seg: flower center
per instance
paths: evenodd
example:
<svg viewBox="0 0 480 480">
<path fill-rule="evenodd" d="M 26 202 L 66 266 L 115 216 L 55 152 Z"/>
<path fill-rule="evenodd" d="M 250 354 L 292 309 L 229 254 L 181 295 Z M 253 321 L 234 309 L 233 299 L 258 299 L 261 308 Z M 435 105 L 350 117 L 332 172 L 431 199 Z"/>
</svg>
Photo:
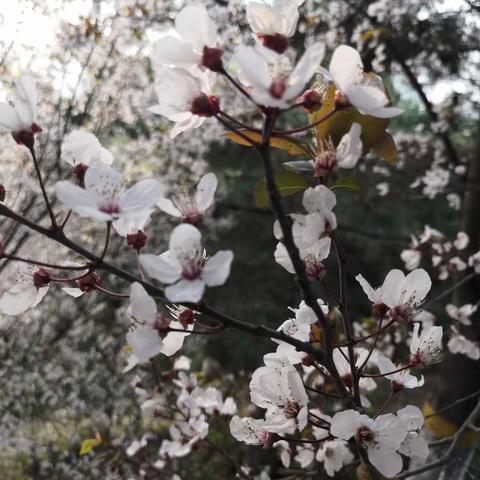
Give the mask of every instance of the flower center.
<svg viewBox="0 0 480 480">
<path fill-rule="evenodd" d="M 194 249 L 186 251 L 182 250 L 176 250 L 177 258 L 182 267 L 182 271 L 181 275 L 183 279 L 188 280 L 193 280 L 198 279 L 201 275 L 207 259 L 207 256 L 205 251 L 201 249 Z"/>
<path fill-rule="evenodd" d="M 200 223 L 203 219 L 203 214 L 199 211 L 195 201 L 189 193 L 183 192 L 174 197 L 172 201 L 176 208 L 181 212 L 183 221 L 194 225 Z"/>
<path fill-rule="evenodd" d="M 297 402 L 295 402 L 288 400 L 285 404 L 283 408 L 284 412 L 286 418 L 296 418 L 298 415 L 300 411 L 300 407 Z"/>
<path fill-rule="evenodd" d="M 375 433 L 367 427 L 365 426 L 361 426 L 357 431 L 356 436 L 356 440 L 361 443 L 370 443 L 374 441 L 375 437 Z"/>
<path fill-rule="evenodd" d="M 323 177 L 335 170 L 337 163 L 337 157 L 336 152 L 332 149 L 328 149 L 321 152 L 316 156 L 314 164 L 314 177 Z"/>
</svg>

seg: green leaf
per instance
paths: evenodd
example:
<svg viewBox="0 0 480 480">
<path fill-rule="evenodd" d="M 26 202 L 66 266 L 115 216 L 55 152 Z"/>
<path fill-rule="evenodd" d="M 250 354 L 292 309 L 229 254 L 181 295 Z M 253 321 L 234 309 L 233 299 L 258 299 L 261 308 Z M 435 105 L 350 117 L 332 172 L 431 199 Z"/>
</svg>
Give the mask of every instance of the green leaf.
<svg viewBox="0 0 480 480">
<path fill-rule="evenodd" d="M 271 146 L 286 152 L 293 156 L 311 156 L 310 148 L 308 144 L 304 144 L 294 138 L 288 137 L 272 136 L 270 140 Z M 252 144 L 250 143 L 235 132 L 227 132 L 221 135 L 228 138 L 238 144 L 245 146 L 252 147 Z M 243 129 L 240 132 L 255 143 L 261 143 L 262 139 L 261 134 Z"/>
<path fill-rule="evenodd" d="M 391 165 L 395 165 L 397 162 L 397 148 L 394 140 L 390 133 L 384 132 L 383 136 L 372 148 L 372 152 L 380 157 L 384 159 Z"/>
<path fill-rule="evenodd" d="M 80 457 L 87 454 L 97 447 L 102 443 L 102 440 L 99 434 L 97 433 L 95 438 L 86 439 L 82 441 L 79 453 Z"/>
<path fill-rule="evenodd" d="M 305 173 L 312 174 L 313 172 L 313 165 L 308 161 L 293 161 L 289 162 L 286 162 L 281 165 L 287 170 L 291 172 L 298 173 Z"/>
<path fill-rule="evenodd" d="M 361 183 L 359 180 L 352 177 L 345 176 L 337 179 L 330 187 L 331 190 L 340 189 L 348 189 L 357 192 L 361 190 Z"/>
<path fill-rule="evenodd" d="M 308 183 L 301 175 L 291 172 L 279 173 L 275 175 L 275 180 L 280 193 L 284 197 L 293 195 L 310 187 Z M 256 206 L 259 208 L 264 208 L 269 206 L 269 198 L 267 188 L 266 180 L 262 179 L 256 184 L 253 192 Z"/>
</svg>

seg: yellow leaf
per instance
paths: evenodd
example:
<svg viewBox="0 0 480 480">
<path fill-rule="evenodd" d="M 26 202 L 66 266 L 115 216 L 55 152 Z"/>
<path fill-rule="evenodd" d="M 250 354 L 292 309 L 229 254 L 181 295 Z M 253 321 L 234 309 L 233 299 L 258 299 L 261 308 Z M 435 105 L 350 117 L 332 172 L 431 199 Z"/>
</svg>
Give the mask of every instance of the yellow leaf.
<svg viewBox="0 0 480 480">
<path fill-rule="evenodd" d="M 433 434 L 436 438 L 440 439 L 453 436 L 458 430 L 458 426 L 448 420 L 440 415 L 431 415 L 435 412 L 432 406 L 427 400 L 423 406 L 423 415 L 430 418 L 425 418 L 425 428 Z M 479 441 L 479 434 L 470 430 L 465 432 L 459 444 L 463 448 L 471 446 Z"/>
<path fill-rule="evenodd" d="M 351 126 L 354 122 L 359 124 L 362 128 L 361 139 L 363 143 L 363 153 L 365 154 L 371 151 L 374 146 L 380 141 L 384 139 L 389 120 L 362 114 L 352 107 L 348 107 L 335 113 L 317 126 L 316 127 L 316 136 L 318 145 L 325 141 L 331 140 L 336 147 L 343 136 L 350 130 Z M 336 86 L 332 84 L 326 89 L 324 94 L 322 108 L 310 116 L 310 121 L 313 123 L 328 115 L 335 107 L 335 98 Z"/>
<path fill-rule="evenodd" d="M 386 160 L 390 165 L 395 165 L 397 162 L 397 148 L 394 140 L 390 133 L 385 132 L 382 138 L 378 140 L 376 144 L 372 148 L 372 152 Z"/>
<path fill-rule="evenodd" d="M 373 38 L 382 37 L 386 37 L 390 36 L 390 30 L 384 27 L 379 27 L 381 28 L 376 28 L 370 29 L 364 32 L 361 36 L 362 40 L 367 41 Z"/>
<path fill-rule="evenodd" d="M 287 137 L 272 136 L 270 141 L 271 146 L 286 152 L 293 156 L 311 156 L 310 147 L 306 144 L 304 144 L 293 138 Z M 250 143 L 235 132 L 225 132 L 222 136 L 226 137 L 238 144 L 245 146 L 252 147 L 251 143 Z M 256 143 L 261 143 L 262 139 L 261 134 L 243 129 L 241 129 L 242 134 Z"/>
<path fill-rule="evenodd" d="M 102 442 L 102 440 L 98 432 L 97 432 L 95 438 L 86 439 L 82 441 L 82 442 L 79 454 L 81 456 L 85 455 L 92 451 L 95 448 L 99 446 Z"/>
</svg>

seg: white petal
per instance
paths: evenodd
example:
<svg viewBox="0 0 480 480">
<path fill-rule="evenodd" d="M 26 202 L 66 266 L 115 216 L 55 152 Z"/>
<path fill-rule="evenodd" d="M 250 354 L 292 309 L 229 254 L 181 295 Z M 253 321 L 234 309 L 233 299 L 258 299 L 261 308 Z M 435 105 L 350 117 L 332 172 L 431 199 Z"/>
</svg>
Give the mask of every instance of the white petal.
<svg viewBox="0 0 480 480">
<path fill-rule="evenodd" d="M 430 290 L 432 285 L 432 283 L 429 274 L 425 270 L 421 269 L 416 269 L 411 272 L 406 276 L 405 281 L 405 289 L 407 298 L 410 298 L 414 301 L 414 305 L 419 305 L 424 299 Z"/>
<path fill-rule="evenodd" d="M 55 191 L 58 199 L 74 212 L 83 217 L 89 217 L 99 221 L 108 221 L 112 220 L 112 216 L 99 210 L 99 206 L 96 197 L 91 194 L 84 189 L 67 181 L 60 181 L 55 186 Z"/>
<path fill-rule="evenodd" d="M 175 22 L 175 27 L 181 38 L 194 46 L 198 51 L 202 50 L 204 46 L 215 47 L 217 38 L 217 29 L 215 24 L 208 14 L 207 10 L 202 6 L 188 6 L 181 11 L 177 16 Z"/>
<path fill-rule="evenodd" d="M 376 303 L 380 301 L 380 294 L 378 290 L 374 289 L 366 279 L 360 274 L 355 277 L 355 278 L 360 284 L 364 292 L 372 303 Z"/>
<path fill-rule="evenodd" d="M 337 160 L 340 168 L 353 168 L 356 164 L 362 153 L 363 148 L 363 144 L 360 138 L 361 132 L 361 127 L 358 123 L 353 123 L 348 133 L 343 136 L 337 148 Z"/>
<path fill-rule="evenodd" d="M 209 208 L 212 204 L 214 200 L 214 196 L 217 188 L 218 183 L 216 175 L 213 173 L 208 173 L 201 178 L 199 183 L 197 187 L 195 198 L 196 204 L 199 210 L 203 212 Z"/>
<path fill-rule="evenodd" d="M 155 322 L 157 314 L 157 307 L 153 298 L 149 296 L 144 287 L 140 283 L 136 282 L 131 285 L 130 296 L 130 306 L 129 313 L 135 320 L 151 323 Z"/>
<path fill-rule="evenodd" d="M 401 304 L 402 304 L 402 292 L 401 288 L 405 280 L 405 276 L 403 272 L 397 269 L 392 269 L 387 275 L 381 288 L 382 296 L 383 303 L 392 308 Z"/>
<path fill-rule="evenodd" d="M 424 417 L 421 410 L 417 407 L 412 405 L 407 405 L 407 406 L 397 411 L 397 415 L 405 424 L 407 430 L 418 430 L 423 427 L 424 421 Z"/>
<path fill-rule="evenodd" d="M 173 216 L 178 218 L 182 216 L 182 214 L 179 209 L 175 206 L 171 200 L 164 197 L 163 197 L 161 198 L 160 198 L 156 205 L 159 208 L 166 213 Z"/>
<path fill-rule="evenodd" d="M 35 84 L 32 77 L 28 75 L 24 75 L 16 82 L 17 100 L 15 107 L 17 113 L 25 126 L 30 126 L 34 123 L 37 111 L 37 94 Z"/>
<path fill-rule="evenodd" d="M 276 262 L 284 268 L 291 274 L 295 274 L 295 270 L 287 250 L 283 243 L 278 242 L 274 255 Z"/>
<path fill-rule="evenodd" d="M 333 53 L 329 68 L 331 74 L 335 82 L 340 89 L 343 90 L 352 84 L 355 84 L 361 82 L 363 71 L 363 63 L 359 54 L 356 50 L 351 47 L 345 45 L 341 45 Z"/>
<path fill-rule="evenodd" d="M 205 284 L 203 280 L 199 279 L 194 280 L 181 280 L 177 283 L 173 285 L 169 286 L 165 289 L 165 293 L 166 297 L 169 301 L 174 303 L 179 302 L 185 302 L 198 303 L 202 299 L 205 288 Z"/>
<path fill-rule="evenodd" d="M 268 90 L 271 82 L 271 77 L 268 69 L 268 65 L 265 59 L 255 51 L 254 47 L 241 46 L 236 49 L 235 58 L 241 69 L 242 75 L 245 79 L 254 89 L 259 89 Z"/>
<path fill-rule="evenodd" d="M 19 131 L 23 125 L 14 108 L 8 104 L 0 102 L 0 133 L 4 133 L 13 132 Z"/>
<path fill-rule="evenodd" d="M 200 54 L 193 51 L 192 46 L 175 37 L 167 35 L 160 39 L 154 44 L 152 56 L 152 61 L 156 67 L 163 67 L 169 65 L 184 68 L 189 68 L 193 65 L 198 64 L 201 60 Z"/>
<path fill-rule="evenodd" d="M 197 228 L 189 224 L 181 224 L 174 229 L 170 237 L 169 248 L 173 255 L 178 251 L 182 252 L 199 251 L 202 249 L 201 238 L 201 233 Z"/>
<path fill-rule="evenodd" d="M 152 179 L 146 179 L 137 183 L 132 187 L 120 195 L 119 202 L 122 215 L 130 215 L 138 213 L 138 212 L 148 210 L 157 203 L 164 193 L 164 189 L 162 185 L 159 181 Z"/>
<path fill-rule="evenodd" d="M 127 342 L 132 348 L 133 352 L 139 363 L 143 363 L 154 356 L 160 353 L 162 345 L 162 341 L 157 331 L 153 328 L 140 326 L 136 328 L 127 334 Z"/>
<path fill-rule="evenodd" d="M 111 202 L 116 200 L 122 189 L 122 178 L 119 172 L 108 166 L 102 167 L 92 167 L 87 170 L 84 178 L 85 190 L 91 194 L 95 195 L 99 202 L 105 202 L 110 204 Z"/>
<path fill-rule="evenodd" d="M 140 265 L 149 276 L 163 283 L 170 284 L 175 282 L 181 277 L 181 267 L 172 255 L 168 251 L 158 256 L 150 254 L 143 254 L 139 256 Z"/>
<path fill-rule="evenodd" d="M 331 422 L 330 433 L 334 436 L 340 438 L 344 440 L 348 440 L 355 435 L 358 429 L 360 418 L 361 420 L 361 414 L 354 410 L 347 410 L 345 411 L 336 413 L 333 417 Z"/>
<path fill-rule="evenodd" d="M 373 466 L 383 475 L 388 478 L 391 478 L 398 474 L 403 468 L 403 464 L 402 459 L 400 455 L 394 451 L 381 448 L 375 446 L 368 449 L 368 457 Z"/>
<path fill-rule="evenodd" d="M 230 251 L 220 251 L 208 259 L 203 270 L 203 278 L 207 286 L 213 287 L 223 285 L 227 279 L 230 273 L 231 264 L 233 260 L 233 253 Z"/>
</svg>

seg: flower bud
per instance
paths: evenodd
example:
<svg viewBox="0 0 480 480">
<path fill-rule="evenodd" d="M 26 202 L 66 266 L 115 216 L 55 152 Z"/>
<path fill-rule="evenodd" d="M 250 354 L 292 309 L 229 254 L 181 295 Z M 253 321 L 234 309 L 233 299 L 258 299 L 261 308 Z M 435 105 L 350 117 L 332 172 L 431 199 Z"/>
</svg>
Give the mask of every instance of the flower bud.
<svg viewBox="0 0 480 480">
<path fill-rule="evenodd" d="M 89 293 L 95 290 L 96 286 L 101 284 L 101 278 L 94 272 L 90 272 L 80 279 L 76 281 L 77 286 L 82 292 Z"/>
<path fill-rule="evenodd" d="M 288 38 L 284 36 L 279 34 L 270 35 L 266 35 L 259 34 L 257 37 L 263 45 L 265 47 L 269 49 L 274 51 L 279 54 L 283 54 L 287 49 L 289 45 Z"/>
<path fill-rule="evenodd" d="M 222 49 L 216 48 L 212 48 L 205 46 L 203 51 L 202 64 L 204 67 L 214 72 L 219 73 L 224 71 L 223 63 L 222 59 L 224 52 Z"/>
<path fill-rule="evenodd" d="M 195 312 L 191 309 L 187 308 L 183 309 L 178 315 L 178 320 L 186 330 L 189 325 L 191 325 L 195 322 L 196 318 Z"/>
<path fill-rule="evenodd" d="M 383 318 L 386 314 L 388 312 L 389 308 L 388 306 L 382 303 L 376 303 L 372 305 L 372 315 L 377 318 Z"/>
<path fill-rule="evenodd" d="M 6 197 L 6 191 L 5 187 L 1 184 L 0 185 L 0 202 L 4 202 Z"/>
<path fill-rule="evenodd" d="M 33 282 L 36 288 L 39 289 L 43 287 L 48 285 L 50 282 L 50 276 L 49 272 L 45 269 L 41 268 L 34 272 L 33 277 Z"/>
<path fill-rule="evenodd" d="M 148 238 L 146 234 L 142 231 L 138 229 L 138 232 L 134 234 L 128 234 L 126 238 L 127 238 L 127 245 L 133 248 L 134 250 L 139 251 L 146 246 Z"/>
<path fill-rule="evenodd" d="M 35 123 L 33 123 L 30 128 L 30 130 L 22 130 L 18 132 L 12 132 L 12 136 L 17 144 L 26 146 L 27 148 L 32 149 L 34 148 L 34 135 L 43 131 L 42 128 Z"/>
<path fill-rule="evenodd" d="M 313 113 L 319 110 L 322 106 L 322 96 L 316 91 L 312 89 L 308 90 L 301 96 L 297 100 L 297 104 L 301 105 L 303 109 L 309 113 Z"/>
<path fill-rule="evenodd" d="M 209 96 L 203 93 L 194 99 L 192 104 L 191 111 L 195 115 L 208 117 L 213 116 L 219 113 L 220 109 L 220 105 L 218 97 L 213 96 Z"/>
</svg>

